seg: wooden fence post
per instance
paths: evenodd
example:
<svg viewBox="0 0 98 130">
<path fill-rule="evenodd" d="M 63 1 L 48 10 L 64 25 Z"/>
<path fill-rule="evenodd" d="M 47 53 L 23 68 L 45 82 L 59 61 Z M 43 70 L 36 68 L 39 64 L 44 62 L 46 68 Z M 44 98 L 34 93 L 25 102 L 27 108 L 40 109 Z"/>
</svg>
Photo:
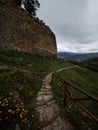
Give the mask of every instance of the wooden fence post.
<svg viewBox="0 0 98 130">
<path fill-rule="evenodd" d="M 68 88 L 66 81 L 64 83 L 64 106 L 68 105 L 67 104 L 67 100 Z"/>
<path fill-rule="evenodd" d="M 55 81 L 55 75 L 56 74 L 52 73 L 52 83 L 56 82 Z"/>
</svg>

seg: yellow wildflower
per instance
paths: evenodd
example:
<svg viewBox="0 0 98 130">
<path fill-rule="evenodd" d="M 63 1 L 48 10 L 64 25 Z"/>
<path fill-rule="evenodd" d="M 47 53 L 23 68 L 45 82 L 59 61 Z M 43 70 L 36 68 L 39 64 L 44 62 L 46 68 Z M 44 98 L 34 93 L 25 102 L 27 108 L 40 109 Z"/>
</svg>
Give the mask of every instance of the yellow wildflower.
<svg viewBox="0 0 98 130">
<path fill-rule="evenodd" d="M 22 114 L 19 114 L 20 118 L 22 118 Z"/>
<path fill-rule="evenodd" d="M 10 109 L 7 111 L 10 113 L 13 111 Z"/>
<path fill-rule="evenodd" d="M 34 115 L 31 116 L 34 117 Z"/>
</svg>

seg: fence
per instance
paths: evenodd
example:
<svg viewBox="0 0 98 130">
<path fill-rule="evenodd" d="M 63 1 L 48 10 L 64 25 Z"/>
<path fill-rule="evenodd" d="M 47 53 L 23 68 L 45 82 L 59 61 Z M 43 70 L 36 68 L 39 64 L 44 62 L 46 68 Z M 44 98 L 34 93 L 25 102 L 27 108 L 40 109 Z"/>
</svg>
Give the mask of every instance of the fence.
<svg viewBox="0 0 98 130">
<path fill-rule="evenodd" d="M 59 85 L 62 85 L 60 86 L 64 88 L 64 105 L 67 105 L 67 99 L 71 99 L 73 102 L 75 104 L 83 111 L 87 114 L 87 116 L 91 118 L 97 123 L 98 123 L 98 119 L 97 116 L 96 118 L 94 114 L 87 110 L 87 108 L 86 108 L 78 102 L 83 101 L 83 102 L 86 101 L 93 101 L 93 103 L 97 104 L 97 108 L 98 106 L 98 98 L 95 97 L 90 94 L 82 89 L 74 85 L 68 81 L 62 78 L 56 74 L 53 74 L 53 79 L 52 77 L 53 81 L 53 82 L 57 82 L 57 80 L 59 80 L 63 83 Z M 84 95 L 84 96 L 80 98 L 75 98 L 77 97 L 73 96 L 72 92 L 69 90 L 73 89 L 79 92 L 81 94 L 79 95 Z"/>
</svg>

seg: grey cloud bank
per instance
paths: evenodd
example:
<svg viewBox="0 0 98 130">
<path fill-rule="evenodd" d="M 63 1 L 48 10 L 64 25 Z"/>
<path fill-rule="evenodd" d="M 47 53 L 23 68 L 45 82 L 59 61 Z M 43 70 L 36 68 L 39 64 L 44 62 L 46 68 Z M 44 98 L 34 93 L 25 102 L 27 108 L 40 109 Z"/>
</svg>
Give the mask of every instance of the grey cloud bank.
<svg viewBox="0 0 98 130">
<path fill-rule="evenodd" d="M 98 0 L 58 0 L 39 0 L 40 4 L 41 2 L 41 7 L 38 12 L 38 16 L 45 21 L 46 24 L 50 26 L 56 35 L 58 51 L 62 51 L 79 52 L 98 52 Z"/>
</svg>

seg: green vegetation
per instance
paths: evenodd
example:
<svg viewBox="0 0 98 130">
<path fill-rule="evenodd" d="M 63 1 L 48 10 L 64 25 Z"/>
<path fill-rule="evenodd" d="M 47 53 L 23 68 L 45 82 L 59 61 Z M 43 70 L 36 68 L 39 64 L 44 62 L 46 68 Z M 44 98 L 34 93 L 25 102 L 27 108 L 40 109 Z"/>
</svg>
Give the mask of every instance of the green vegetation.
<svg viewBox="0 0 98 130">
<path fill-rule="evenodd" d="M 44 57 L 36 55 L 29 55 L 31 54 L 21 52 L 4 50 L 0 50 L 0 98 L 3 99 L 7 99 L 10 97 L 10 93 L 12 93 L 12 101 L 15 100 L 17 105 L 22 103 L 25 105 L 23 106 L 27 111 L 27 115 L 26 119 L 29 120 L 31 130 L 32 129 L 36 130 L 40 129 L 38 128 L 40 124 L 37 123 L 38 121 L 37 115 L 34 109 L 35 109 L 36 105 L 36 101 L 35 99 L 40 88 L 41 87 L 43 78 L 50 72 L 53 71 L 55 71 L 60 68 L 65 67 L 70 65 L 70 63 L 65 62 L 62 60 L 57 60 L 57 58 L 48 57 Z M 6 126 L 1 119 L 0 124 L 2 124 L 0 127 L 2 126 L 2 130 L 4 125 L 7 128 L 5 128 L 6 130 L 13 129 L 13 125 L 15 128 L 15 124 L 6 123 L 8 124 Z M 5 106 L 6 110 L 6 113 L 8 113 L 9 108 L 15 112 L 16 111 L 12 108 Z M 23 125 L 21 125 L 26 127 L 24 128 L 20 128 L 24 130 L 27 128 L 26 123 L 25 125 L 23 121 Z M 18 119 L 16 117 L 15 119 L 15 123 L 19 123 Z M 2 108 L 2 104 L 1 103 L 0 109 Z M 13 104 L 9 104 L 9 106 L 11 105 Z M 12 117 L 11 117 L 12 119 L 14 118 Z"/>
<path fill-rule="evenodd" d="M 81 65 L 88 68 L 89 69 L 93 71 L 98 72 L 98 58 L 94 58 L 81 62 L 80 66 Z"/>
<path fill-rule="evenodd" d="M 57 58 L 41 56 L 37 55 L 29 55 L 31 54 L 15 51 L 0 50 L 0 109 L 1 113 L 5 113 L 5 118 L 1 116 L 0 121 L 0 129 L 2 130 L 3 128 L 7 130 L 13 129 L 15 128 L 17 123 L 21 125 L 21 129 L 25 130 L 26 128 L 27 130 L 27 121 L 29 121 L 29 125 L 31 130 L 36 130 L 40 129 L 40 124 L 38 121 L 38 116 L 35 110 L 36 106 L 36 98 L 37 94 L 41 87 L 43 78 L 50 72 L 55 71 L 60 68 L 65 68 L 63 67 L 71 66 L 72 64 Z M 61 108 L 61 116 L 66 118 L 75 126 L 77 130 L 80 129 L 81 123 L 86 123 L 87 124 L 95 130 L 97 130 L 98 128 L 95 123 L 91 120 L 87 118 L 87 116 L 83 111 L 82 113 L 76 105 L 74 105 L 69 99 L 66 108 L 63 103 L 64 93 L 63 87 L 59 87 L 58 84 L 61 85 L 61 82 L 56 81 L 56 82 L 53 86 L 54 97 Z M 65 70 L 59 73 L 60 76 L 68 80 L 72 83 L 83 89 L 88 92 L 97 97 L 98 97 L 98 73 L 89 70 L 85 68 L 79 67 L 75 68 L 71 68 L 67 70 Z M 96 105 L 91 102 L 84 102 L 86 103 L 81 103 L 96 115 L 98 115 L 97 105 Z M 78 93 L 72 89 L 72 93 L 78 97 L 83 96 Z M 17 104 L 19 109 L 18 117 L 15 116 L 14 113 L 17 113 Z M 10 124 L 8 121 L 9 117 L 11 122 Z M 4 106 L 3 105 L 4 110 L 4 112 L 2 108 L 2 103 Z M 9 103 L 5 103 L 5 99 L 7 102 Z M 5 120 L 6 118 L 6 126 L 5 124 Z M 11 97 L 11 100 L 8 98 Z M 22 119 L 21 116 L 21 112 L 22 114 Z M 12 121 L 14 118 L 14 122 Z M 4 101 L 5 105 L 3 103 Z"/>
<path fill-rule="evenodd" d="M 24 104 L 22 103 L 18 104 L 16 100 L 12 98 L 12 93 L 10 93 L 10 96 L 6 98 L 0 98 L 0 126 L 2 127 L 0 127 L 2 130 L 6 129 L 6 126 L 10 126 L 9 127 L 8 129 L 10 130 L 12 127 L 12 125 L 14 130 L 14 125 L 17 123 L 21 124 L 22 128 L 24 123 L 25 124 L 27 120 L 27 111 L 24 107 Z"/>
<path fill-rule="evenodd" d="M 38 9 L 40 6 L 40 4 L 38 0 L 15 0 L 15 2 L 17 5 L 21 7 L 21 3 L 24 4 L 25 10 L 32 16 L 36 16 L 37 7 Z"/>
<path fill-rule="evenodd" d="M 60 85 L 64 83 L 59 80 L 55 80 L 57 81 L 53 84 L 54 97 L 57 101 L 62 109 L 61 108 L 62 112 L 61 112 L 63 117 L 67 117 L 70 122 L 72 122 L 73 125 L 77 127 L 74 129 L 80 129 L 81 125 L 81 124 L 85 123 L 87 125 L 91 128 L 95 130 L 97 130 L 98 128 L 98 127 L 95 122 L 94 122 L 87 117 L 86 113 L 80 110 L 72 101 L 68 99 L 67 104 L 67 105 L 65 108 L 64 105 L 63 101 L 64 95 L 64 90 L 62 86 Z M 71 68 L 63 71 L 58 74 L 61 77 L 68 80 L 69 81 L 73 84 L 81 88 L 87 92 L 95 96 L 96 97 L 98 97 L 98 73 L 96 73 L 85 68 L 78 67 L 76 68 Z M 91 101 L 81 101 L 80 103 L 96 116 L 98 115 L 98 106 Z M 76 98 L 83 97 L 85 96 L 81 94 L 81 93 L 71 88 L 70 89 L 71 92 Z M 56 82 L 56 86 L 55 84 Z"/>
</svg>

